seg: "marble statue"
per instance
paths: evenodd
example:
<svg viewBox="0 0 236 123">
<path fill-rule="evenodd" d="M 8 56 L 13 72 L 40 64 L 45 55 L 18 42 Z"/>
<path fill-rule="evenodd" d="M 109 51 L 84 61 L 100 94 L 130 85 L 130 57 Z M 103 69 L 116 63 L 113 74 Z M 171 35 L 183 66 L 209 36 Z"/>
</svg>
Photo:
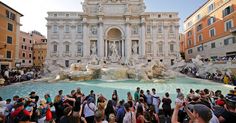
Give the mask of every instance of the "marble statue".
<svg viewBox="0 0 236 123">
<path fill-rule="evenodd" d="M 110 46 L 111 54 L 110 58 L 112 62 L 117 62 L 119 60 L 119 56 L 116 44 L 114 43 L 113 42 Z"/>
<path fill-rule="evenodd" d="M 98 6 L 98 12 L 102 12 L 103 11 L 103 7 L 101 3 L 99 3 Z"/>
<path fill-rule="evenodd" d="M 93 42 L 91 46 L 91 55 L 96 55 L 97 48 L 96 47 L 96 42 Z"/>
<path fill-rule="evenodd" d="M 137 49 L 138 51 L 138 47 L 137 42 L 134 42 L 132 47 L 132 51 L 133 55 L 137 55 L 138 54 Z"/>
</svg>

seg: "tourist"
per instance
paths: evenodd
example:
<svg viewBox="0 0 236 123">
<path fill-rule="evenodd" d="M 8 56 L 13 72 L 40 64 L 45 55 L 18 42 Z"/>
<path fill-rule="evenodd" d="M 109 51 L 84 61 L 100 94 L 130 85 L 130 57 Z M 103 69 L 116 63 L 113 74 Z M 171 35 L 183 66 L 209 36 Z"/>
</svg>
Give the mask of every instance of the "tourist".
<svg viewBox="0 0 236 123">
<path fill-rule="evenodd" d="M 140 103 L 137 107 L 136 116 L 136 123 L 141 123 L 150 122 L 146 120 L 144 116 L 144 112 L 143 107 Z"/>
<path fill-rule="evenodd" d="M 105 112 L 105 117 L 108 122 L 109 120 L 109 116 L 110 114 L 114 114 L 115 116 L 116 113 L 113 105 L 113 101 L 111 100 L 109 100 L 106 107 Z"/>
<path fill-rule="evenodd" d="M 14 111 L 12 112 L 11 113 L 10 119 L 11 119 L 13 123 L 24 122 L 28 122 L 30 121 L 30 117 L 31 117 L 33 112 L 28 112 L 28 111 L 24 109 L 24 102 L 22 98 L 18 100 Z"/>
<path fill-rule="evenodd" d="M 194 90 L 192 89 L 190 89 L 190 91 L 188 95 L 187 96 L 188 101 L 191 101 L 193 97 L 195 94 Z"/>
<path fill-rule="evenodd" d="M 63 106 L 62 96 L 59 94 L 60 95 L 56 95 L 54 99 L 54 103 L 56 118 L 56 122 L 58 123 L 61 117 L 62 116 L 63 116 L 64 107 Z"/>
<path fill-rule="evenodd" d="M 153 88 L 152 91 L 152 98 L 153 102 L 152 103 L 155 109 L 155 113 L 157 113 L 158 115 L 159 111 L 159 106 L 161 102 L 160 98 L 156 93 L 156 89 Z"/>
<path fill-rule="evenodd" d="M 150 90 L 147 90 L 146 93 L 146 102 L 149 108 L 151 106 L 153 101 L 152 100 L 152 95 L 150 94 Z"/>
<path fill-rule="evenodd" d="M 162 106 L 163 111 L 165 116 L 165 120 L 167 120 L 167 117 L 168 119 L 171 115 L 171 104 L 172 102 L 169 96 L 169 94 L 167 91 L 165 94 L 165 97 L 163 97 L 162 102 L 163 103 Z"/>
<path fill-rule="evenodd" d="M 95 104 L 94 105 L 95 100 L 94 99 L 90 97 L 89 99 L 88 97 L 88 100 L 84 102 L 84 108 L 83 113 L 85 118 L 88 123 L 94 123 L 94 114 L 97 108 Z"/>
<path fill-rule="evenodd" d="M 46 119 L 46 112 L 48 108 L 48 106 L 45 100 L 40 100 L 40 106 L 38 108 L 38 113 L 37 111 L 38 115 L 38 119 L 39 117 L 38 122 L 39 123 L 44 123 Z"/>
<path fill-rule="evenodd" d="M 79 112 L 81 109 L 82 104 L 81 104 L 83 97 L 83 95 L 79 94 L 81 93 L 75 92 L 73 97 L 75 100 L 73 108 L 73 115 L 76 116 L 77 116 Z"/>
<path fill-rule="evenodd" d="M 129 103 L 125 103 L 124 106 L 125 111 L 125 115 L 123 119 L 123 123 L 136 123 L 136 120 L 134 112 L 133 113 L 130 109 L 131 107 Z"/>
<path fill-rule="evenodd" d="M 114 114 L 110 114 L 109 117 L 108 123 L 117 123 L 116 120 L 116 118 Z"/>
<path fill-rule="evenodd" d="M 230 79 L 226 73 L 225 74 L 223 78 L 224 85 L 225 84 L 229 84 L 230 80 Z"/>
<path fill-rule="evenodd" d="M 116 107 L 117 104 L 119 99 L 118 97 L 117 90 L 114 90 L 112 96 L 113 105 Z"/>
<path fill-rule="evenodd" d="M 155 113 L 155 109 L 154 109 L 153 105 L 151 105 L 148 112 L 147 111 L 147 116 L 148 116 L 147 120 L 151 122 L 149 123 L 159 123 L 160 121 L 159 116 Z M 166 122 L 167 122 L 167 121 L 166 120 Z"/>
<path fill-rule="evenodd" d="M 46 101 L 46 104 L 50 106 L 53 106 L 52 100 L 49 94 L 45 94 L 44 97 Z"/>
<path fill-rule="evenodd" d="M 180 104 L 184 103 L 184 95 L 179 88 L 177 90 L 176 88 L 177 95 L 177 99 L 176 97 L 175 103 L 176 105 L 180 103 Z M 179 111 L 178 115 L 179 113 L 179 122 L 183 122 L 186 116 L 186 112 L 184 111 L 183 107 L 178 110 Z"/>
<path fill-rule="evenodd" d="M 96 110 L 95 113 L 94 117 L 95 121 L 95 123 L 108 123 L 106 120 L 105 121 L 103 115 L 104 117 L 104 115 L 102 111 Z M 88 123 L 90 123 L 89 121 Z M 91 121 L 91 123 L 92 123 L 92 122 Z"/>
<path fill-rule="evenodd" d="M 127 92 L 127 101 L 133 101 L 133 99 L 131 93 L 132 92 Z"/>
<path fill-rule="evenodd" d="M 31 121 L 32 121 L 36 122 L 37 120 L 37 114 L 36 109 L 37 111 L 37 105 L 39 98 L 40 97 L 36 95 L 36 92 L 32 91 L 29 95 L 31 96 L 28 98 L 31 102 L 32 100 L 33 106 L 33 113 L 31 117 Z"/>
<path fill-rule="evenodd" d="M 234 94 L 228 94 L 227 96 L 226 94 L 225 102 L 226 100 L 225 109 L 224 111 L 218 118 L 220 122 L 228 123 L 232 123 L 236 121 L 236 95 Z"/>
<path fill-rule="evenodd" d="M 225 99 L 223 95 L 221 94 L 219 98 L 219 100 L 218 98 L 215 102 L 216 105 L 221 106 L 223 107 L 225 104 Z"/>
<path fill-rule="evenodd" d="M 90 97 L 94 98 L 94 99 L 96 103 L 96 96 L 94 92 L 94 90 L 90 90 L 90 94 L 85 98 L 88 99 Z"/>
<path fill-rule="evenodd" d="M 145 103 L 146 101 L 146 97 L 143 90 L 141 90 L 140 93 L 140 98 L 141 96 L 144 100 Z"/>
<path fill-rule="evenodd" d="M 138 102 L 140 97 L 140 89 L 141 88 L 137 87 L 136 92 L 134 94 L 134 98 L 135 102 Z"/>
<path fill-rule="evenodd" d="M 82 120 L 83 123 L 87 123 L 87 122 L 84 117 L 81 117 L 81 113 L 82 109 L 79 114 L 75 115 L 73 115 L 73 112 L 72 107 L 66 107 L 63 112 L 64 112 L 64 114 L 60 119 L 60 123 L 80 123 Z"/>
<path fill-rule="evenodd" d="M 117 110 L 116 119 L 117 123 L 123 123 L 123 119 L 125 115 L 124 102 L 124 100 L 120 100 L 122 101 L 119 101 L 118 109 Z"/>
</svg>

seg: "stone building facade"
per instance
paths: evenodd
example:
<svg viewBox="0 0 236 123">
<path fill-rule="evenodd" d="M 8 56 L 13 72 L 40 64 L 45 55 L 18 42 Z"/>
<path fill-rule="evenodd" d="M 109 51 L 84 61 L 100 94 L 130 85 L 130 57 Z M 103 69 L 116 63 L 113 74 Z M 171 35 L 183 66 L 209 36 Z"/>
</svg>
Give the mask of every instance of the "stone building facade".
<svg viewBox="0 0 236 123">
<path fill-rule="evenodd" d="M 46 60 L 47 64 L 58 64 L 67 67 L 72 63 L 83 62 L 88 62 L 93 57 L 99 60 L 103 59 L 109 62 L 116 63 L 122 61 L 127 61 L 132 58 L 137 58 L 141 63 L 145 60 L 158 60 L 169 65 L 174 63 L 179 55 L 179 20 L 178 13 L 174 12 L 145 12 L 146 5 L 143 0 L 85 0 L 82 4 L 83 12 L 48 12 L 47 23 L 48 51 Z"/>
</svg>

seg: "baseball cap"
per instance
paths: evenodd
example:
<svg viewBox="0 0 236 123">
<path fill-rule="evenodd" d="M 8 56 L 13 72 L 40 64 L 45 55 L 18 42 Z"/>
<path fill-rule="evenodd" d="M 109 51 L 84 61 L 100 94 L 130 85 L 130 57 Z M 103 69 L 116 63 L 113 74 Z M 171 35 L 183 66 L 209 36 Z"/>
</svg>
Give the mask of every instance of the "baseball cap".
<svg viewBox="0 0 236 123">
<path fill-rule="evenodd" d="M 204 121 L 209 122 L 212 117 L 212 114 L 211 109 L 206 106 L 202 104 L 196 104 L 193 106 L 193 110 L 197 113 L 198 113 L 198 114 Z"/>
</svg>

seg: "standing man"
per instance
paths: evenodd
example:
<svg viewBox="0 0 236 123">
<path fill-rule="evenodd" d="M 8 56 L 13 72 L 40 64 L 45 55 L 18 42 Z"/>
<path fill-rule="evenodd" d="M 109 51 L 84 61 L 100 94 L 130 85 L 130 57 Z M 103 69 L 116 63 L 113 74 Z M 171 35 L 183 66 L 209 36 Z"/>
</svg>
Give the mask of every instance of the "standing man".
<svg viewBox="0 0 236 123">
<path fill-rule="evenodd" d="M 155 111 L 158 115 L 159 112 L 159 108 L 160 104 L 161 101 L 160 98 L 156 93 L 156 89 L 153 88 L 152 91 L 152 98 L 153 102 L 152 103 L 155 109 Z"/>
<path fill-rule="evenodd" d="M 138 102 L 140 98 L 140 89 L 141 88 L 137 87 L 136 92 L 135 91 L 134 96 L 135 102 Z"/>
</svg>

